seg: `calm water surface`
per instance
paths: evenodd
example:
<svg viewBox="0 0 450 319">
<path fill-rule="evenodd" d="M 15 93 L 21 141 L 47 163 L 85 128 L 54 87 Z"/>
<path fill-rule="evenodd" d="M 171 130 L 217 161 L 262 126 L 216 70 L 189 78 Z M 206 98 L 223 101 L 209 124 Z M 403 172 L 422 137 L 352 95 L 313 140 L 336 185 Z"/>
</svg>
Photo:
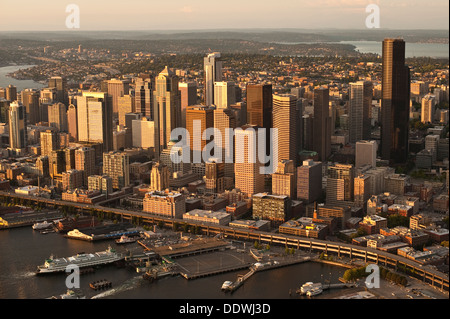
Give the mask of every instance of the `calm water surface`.
<svg viewBox="0 0 450 319">
<path fill-rule="evenodd" d="M 30 88 L 34 88 L 39 89 L 46 86 L 42 84 L 31 80 L 18 80 L 11 77 L 8 77 L 7 74 L 22 69 L 23 69 L 35 66 L 33 65 L 22 65 L 20 66 L 14 66 L 0 67 L 0 87 L 4 88 L 11 84 L 17 87 L 17 91 L 20 91 L 24 89 Z"/>
<path fill-rule="evenodd" d="M 153 299 L 223 299 L 277 299 L 300 298 L 294 292 L 300 285 L 308 281 L 317 282 L 327 280 L 338 283 L 338 278 L 344 274 L 344 268 L 310 262 L 302 264 L 256 273 L 232 294 L 222 292 L 220 288 L 224 280 L 236 280 L 238 274 L 244 274 L 246 270 L 228 273 L 189 281 L 180 276 L 163 278 L 156 282 L 152 283 L 142 279 L 141 275 L 127 268 L 118 268 L 112 265 L 97 269 L 95 273 L 82 275 L 80 280 L 81 288 L 88 298 Z M 27 227 L 0 231 L 0 299 L 35 299 L 46 298 L 66 292 L 65 282 L 66 274 L 55 274 L 44 276 L 35 276 L 36 266 L 43 264 L 44 260 L 52 254 L 56 257 L 68 257 L 81 252 L 95 252 L 104 250 L 110 245 L 121 251 L 141 251 L 140 246 L 136 244 L 126 246 L 118 246 L 112 241 L 104 241 L 94 243 L 68 239 L 57 233 L 52 233 L 44 235 L 32 230 L 31 227 Z M 94 292 L 89 287 L 90 281 L 105 279 L 112 281 L 113 289 L 108 291 Z M 290 298 L 289 289 L 293 292 Z"/>
</svg>

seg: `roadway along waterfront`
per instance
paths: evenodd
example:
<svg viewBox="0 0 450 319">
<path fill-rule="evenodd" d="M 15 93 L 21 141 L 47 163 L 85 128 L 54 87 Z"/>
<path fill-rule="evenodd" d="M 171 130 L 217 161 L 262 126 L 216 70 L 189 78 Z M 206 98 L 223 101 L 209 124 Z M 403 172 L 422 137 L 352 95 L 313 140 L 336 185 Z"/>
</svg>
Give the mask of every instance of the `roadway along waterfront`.
<svg viewBox="0 0 450 319">
<path fill-rule="evenodd" d="M 166 218 L 143 212 L 126 210 L 115 208 L 104 207 L 96 205 L 70 202 L 12 193 L 0 192 L 0 196 L 25 199 L 37 203 L 44 203 L 48 206 L 56 207 L 65 205 L 74 207 L 82 211 L 84 210 L 88 211 L 95 210 L 107 213 L 118 215 L 124 220 L 132 220 L 133 218 L 139 218 L 142 224 L 150 224 L 154 225 L 162 222 L 167 227 L 172 227 L 175 223 L 201 227 L 202 233 L 210 236 L 220 234 L 226 237 L 243 240 L 256 241 L 272 245 L 276 244 L 299 249 L 303 249 L 311 251 L 323 251 L 326 253 L 334 253 L 339 257 L 344 256 L 362 259 L 366 262 L 370 262 L 396 269 L 404 268 L 414 273 L 419 278 L 428 284 L 444 291 L 449 291 L 449 280 L 447 275 L 427 266 L 423 266 L 413 261 L 403 257 L 374 249 L 366 247 L 362 247 L 350 244 L 307 238 L 302 238 L 289 235 L 242 229 L 236 229 L 228 226 L 214 225 L 210 225 L 179 219 Z"/>
</svg>

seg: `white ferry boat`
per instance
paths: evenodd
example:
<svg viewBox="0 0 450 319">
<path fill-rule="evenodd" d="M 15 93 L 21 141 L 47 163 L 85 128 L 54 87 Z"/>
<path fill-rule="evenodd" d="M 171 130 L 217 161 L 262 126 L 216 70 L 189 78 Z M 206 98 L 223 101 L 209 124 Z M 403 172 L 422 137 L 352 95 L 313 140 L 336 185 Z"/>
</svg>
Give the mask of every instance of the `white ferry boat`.
<svg viewBox="0 0 450 319">
<path fill-rule="evenodd" d="M 67 266 L 71 265 L 78 266 L 79 268 L 96 266 L 101 265 L 109 264 L 114 262 L 122 260 L 124 257 L 113 249 L 110 246 L 106 251 L 84 254 L 86 253 L 81 253 L 71 257 L 54 259 L 53 256 L 46 260 L 44 264 L 37 267 L 37 274 L 45 274 L 59 272 L 65 272 Z"/>
</svg>

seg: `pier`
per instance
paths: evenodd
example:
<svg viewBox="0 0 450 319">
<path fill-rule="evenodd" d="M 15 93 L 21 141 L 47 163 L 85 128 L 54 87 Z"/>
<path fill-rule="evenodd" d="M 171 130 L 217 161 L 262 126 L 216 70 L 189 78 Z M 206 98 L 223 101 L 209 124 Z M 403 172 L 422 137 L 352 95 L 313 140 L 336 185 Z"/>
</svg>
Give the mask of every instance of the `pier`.
<svg viewBox="0 0 450 319">
<path fill-rule="evenodd" d="M 190 280 L 204 277 L 216 275 L 228 272 L 231 272 L 243 269 L 249 268 L 252 264 L 253 263 L 248 263 L 240 265 L 225 268 L 217 269 L 219 270 L 214 270 L 206 271 L 198 273 L 194 273 L 180 272 L 181 277 L 182 276 L 186 279 Z"/>
<path fill-rule="evenodd" d="M 228 291 L 233 292 L 239 288 L 244 282 L 257 272 L 284 267 L 305 262 L 306 262 L 312 259 L 308 256 L 299 257 L 285 260 L 276 261 L 272 261 L 265 263 L 256 263 L 251 265 L 249 272 L 243 275 L 238 275 L 238 279 L 225 289 L 224 290 Z"/>
</svg>

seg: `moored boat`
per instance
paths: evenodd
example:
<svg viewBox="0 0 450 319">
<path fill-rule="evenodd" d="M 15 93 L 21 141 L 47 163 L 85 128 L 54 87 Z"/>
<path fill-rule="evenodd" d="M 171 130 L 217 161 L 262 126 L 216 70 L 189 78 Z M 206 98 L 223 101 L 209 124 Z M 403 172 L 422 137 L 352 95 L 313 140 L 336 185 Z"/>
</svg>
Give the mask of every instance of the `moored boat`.
<svg viewBox="0 0 450 319">
<path fill-rule="evenodd" d="M 320 287 L 315 287 L 313 288 L 308 291 L 307 291 L 306 295 L 309 297 L 321 294 L 323 291 L 324 290 Z"/>
<path fill-rule="evenodd" d="M 323 284 L 319 283 L 308 282 L 304 284 L 296 292 L 302 295 L 307 295 L 308 293 L 309 292 L 314 290 L 315 293 L 317 290 L 318 289 L 322 290 L 322 285 Z"/>
<path fill-rule="evenodd" d="M 234 282 L 229 281 L 225 281 L 222 285 L 221 289 L 223 290 L 227 290 L 230 289 L 230 288 L 233 283 Z"/>
<path fill-rule="evenodd" d="M 53 256 L 46 260 L 45 259 L 45 263 L 37 268 L 37 274 L 46 274 L 50 273 L 63 272 L 67 271 L 69 266 L 81 268 L 90 267 L 108 264 L 122 260 L 124 257 L 123 255 L 118 253 L 110 247 L 105 251 L 93 253 L 80 253 L 74 256 L 63 258 L 53 258 Z"/>
<path fill-rule="evenodd" d="M 41 230 L 49 228 L 53 226 L 53 224 L 52 222 L 44 221 L 42 222 L 38 222 L 33 224 L 32 229 L 35 230 Z"/>
<path fill-rule="evenodd" d="M 136 242 L 136 238 L 130 237 L 126 235 L 122 235 L 119 240 L 114 241 L 118 244 L 123 244 L 132 243 Z"/>
</svg>

